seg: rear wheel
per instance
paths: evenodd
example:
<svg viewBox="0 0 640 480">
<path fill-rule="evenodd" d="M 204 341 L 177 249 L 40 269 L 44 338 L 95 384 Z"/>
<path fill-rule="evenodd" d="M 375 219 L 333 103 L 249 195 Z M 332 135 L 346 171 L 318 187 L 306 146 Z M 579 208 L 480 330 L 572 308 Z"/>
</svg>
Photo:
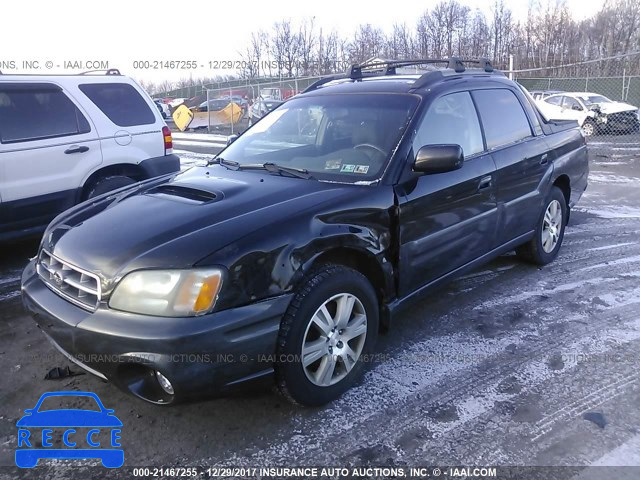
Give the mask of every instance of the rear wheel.
<svg viewBox="0 0 640 480">
<path fill-rule="evenodd" d="M 99 179 L 88 189 L 86 196 L 86 200 L 103 194 L 132 184 L 136 182 L 133 178 L 119 175 L 117 176 L 110 176 Z"/>
<path fill-rule="evenodd" d="M 352 269 L 337 265 L 328 265 L 310 275 L 296 294 L 281 324 L 277 348 L 276 376 L 279 389 L 287 398 L 295 403 L 310 406 L 323 405 L 337 398 L 354 384 L 362 371 L 365 355 L 371 352 L 377 339 L 379 319 L 379 312 L 377 298 L 373 287 L 363 275 Z"/>
<path fill-rule="evenodd" d="M 545 206 L 539 221 L 533 238 L 527 243 L 515 250 L 518 256 L 532 263 L 543 265 L 547 264 L 554 260 L 558 254 L 563 240 L 566 223 L 568 216 L 568 209 L 565 197 L 563 193 L 559 188 L 554 186 L 551 191 L 544 204 Z"/>
</svg>

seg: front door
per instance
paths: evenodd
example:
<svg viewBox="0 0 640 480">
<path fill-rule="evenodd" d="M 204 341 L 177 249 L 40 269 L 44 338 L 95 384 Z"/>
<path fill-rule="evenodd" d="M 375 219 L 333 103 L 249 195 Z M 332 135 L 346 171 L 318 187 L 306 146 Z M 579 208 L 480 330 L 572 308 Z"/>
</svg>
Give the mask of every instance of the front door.
<svg viewBox="0 0 640 480">
<path fill-rule="evenodd" d="M 488 252 L 494 246 L 497 223 L 495 165 L 490 154 L 486 153 L 476 111 L 468 92 L 457 92 L 440 97 L 432 103 L 417 130 L 413 144 L 413 151 L 417 152 L 420 147 L 431 144 L 459 144 L 463 149 L 465 160 L 462 168 L 450 172 L 420 176 L 398 186 L 396 190 L 399 200 L 400 245 L 399 272 L 399 295 L 404 296 Z"/>
</svg>

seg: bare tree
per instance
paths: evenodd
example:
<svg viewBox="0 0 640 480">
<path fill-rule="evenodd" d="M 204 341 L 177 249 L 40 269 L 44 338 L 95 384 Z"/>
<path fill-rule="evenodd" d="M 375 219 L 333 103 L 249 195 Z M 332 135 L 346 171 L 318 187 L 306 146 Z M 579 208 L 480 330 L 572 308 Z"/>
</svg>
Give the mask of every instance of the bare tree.
<svg viewBox="0 0 640 480">
<path fill-rule="evenodd" d="M 384 34 L 380 28 L 375 27 L 370 24 L 365 24 L 359 26 L 349 47 L 349 59 L 353 62 L 362 62 L 370 58 L 382 56 L 384 52 L 385 42 Z"/>
<path fill-rule="evenodd" d="M 284 20 L 274 25 L 271 39 L 270 52 L 277 67 L 278 76 L 284 75 L 290 77 L 294 76 L 294 72 L 297 72 L 299 63 L 297 61 L 300 49 L 300 38 L 298 33 L 294 31 L 290 20 Z"/>
<path fill-rule="evenodd" d="M 315 30 L 315 17 L 303 20 L 300 25 L 298 36 L 299 57 L 300 61 L 299 66 L 299 73 L 305 76 L 313 75 L 315 68 L 314 55 L 318 39 Z"/>
</svg>

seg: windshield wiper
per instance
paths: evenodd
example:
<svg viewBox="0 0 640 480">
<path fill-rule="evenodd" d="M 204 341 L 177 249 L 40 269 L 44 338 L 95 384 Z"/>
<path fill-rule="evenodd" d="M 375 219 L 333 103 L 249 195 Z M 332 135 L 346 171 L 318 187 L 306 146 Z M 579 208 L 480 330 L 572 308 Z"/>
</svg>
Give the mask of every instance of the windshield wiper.
<svg viewBox="0 0 640 480">
<path fill-rule="evenodd" d="M 262 165 L 265 169 L 271 173 L 285 173 L 299 178 L 310 179 L 315 179 L 306 169 L 302 169 L 293 167 L 288 167 L 269 162 Z"/>
<path fill-rule="evenodd" d="M 282 166 L 271 162 L 260 164 L 240 164 L 236 162 L 232 162 L 225 160 L 225 165 L 233 163 L 231 168 L 235 170 L 253 170 L 257 169 L 262 170 L 266 170 L 270 173 L 283 174 L 287 174 L 299 178 L 316 180 L 306 169 L 302 169 L 291 167 Z"/>
<path fill-rule="evenodd" d="M 227 160 L 221 157 L 216 157 L 208 161 L 208 165 L 215 164 L 219 164 L 233 170 L 239 170 L 262 169 L 267 170 L 269 173 L 286 174 L 299 178 L 316 180 L 306 169 L 282 166 L 271 162 L 269 162 L 262 164 L 240 164 L 239 162 Z"/>
<path fill-rule="evenodd" d="M 238 162 L 227 160 L 221 157 L 217 156 L 207 162 L 207 166 L 208 165 L 218 164 L 226 167 L 229 169 L 233 170 L 237 170 L 240 168 L 240 164 Z"/>
</svg>

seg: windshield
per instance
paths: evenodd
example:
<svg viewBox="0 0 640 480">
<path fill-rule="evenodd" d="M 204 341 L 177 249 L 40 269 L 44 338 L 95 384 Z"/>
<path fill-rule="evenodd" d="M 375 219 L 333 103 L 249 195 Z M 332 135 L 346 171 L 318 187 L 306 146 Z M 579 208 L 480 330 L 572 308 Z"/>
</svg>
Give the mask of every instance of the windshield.
<svg viewBox="0 0 640 480">
<path fill-rule="evenodd" d="M 596 104 L 608 103 L 612 103 L 612 101 L 606 97 L 605 97 L 601 95 L 593 95 L 589 96 L 580 96 L 580 97 L 586 106 L 588 106 Z"/>
<path fill-rule="evenodd" d="M 237 162 L 240 166 L 273 163 L 286 167 L 307 170 L 315 179 L 344 182 L 371 181 L 377 179 L 382 172 L 418 104 L 418 97 L 408 94 L 349 94 L 315 96 L 290 100 L 271 112 L 247 131 L 219 155 L 226 161 Z"/>
</svg>

